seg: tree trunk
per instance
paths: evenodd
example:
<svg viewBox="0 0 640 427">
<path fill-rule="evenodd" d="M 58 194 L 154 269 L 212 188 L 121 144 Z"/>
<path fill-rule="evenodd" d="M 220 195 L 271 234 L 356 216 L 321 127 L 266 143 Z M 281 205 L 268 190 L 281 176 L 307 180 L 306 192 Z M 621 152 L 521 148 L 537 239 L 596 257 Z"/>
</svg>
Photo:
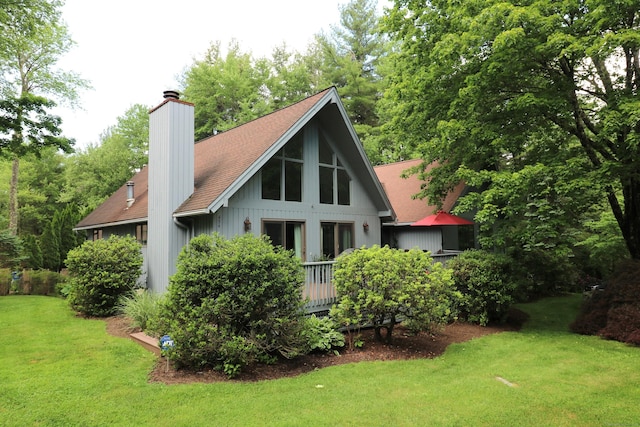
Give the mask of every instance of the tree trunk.
<svg viewBox="0 0 640 427">
<path fill-rule="evenodd" d="M 18 235 L 18 200 L 17 196 L 18 188 L 19 160 L 19 158 L 15 155 L 12 164 L 12 172 L 10 184 L 9 205 L 9 230 L 12 235 Z"/>
<path fill-rule="evenodd" d="M 640 179 L 631 178 L 623 184 L 624 208 L 624 213 L 622 216 L 622 221 L 618 221 L 629 252 L 632 259 L 640 259 Z"/>
</svg>

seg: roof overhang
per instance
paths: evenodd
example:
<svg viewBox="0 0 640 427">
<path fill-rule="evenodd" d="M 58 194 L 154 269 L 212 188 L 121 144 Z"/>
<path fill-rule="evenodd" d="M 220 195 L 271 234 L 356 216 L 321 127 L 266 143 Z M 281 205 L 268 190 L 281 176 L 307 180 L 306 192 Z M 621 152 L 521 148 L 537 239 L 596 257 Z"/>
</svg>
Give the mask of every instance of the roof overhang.
<svg viewBox="0 0 640 427">
<path fill-rule="evenodd" d="M 95 229 L 111 227 L 148 222 L 148 217 L 143 217 L 145 218 L 140 218 L 122 221 L 88 225 L 87 226 L 75 227 L 74 226 L 73 231 L 78 231 Z"/>
</svg>

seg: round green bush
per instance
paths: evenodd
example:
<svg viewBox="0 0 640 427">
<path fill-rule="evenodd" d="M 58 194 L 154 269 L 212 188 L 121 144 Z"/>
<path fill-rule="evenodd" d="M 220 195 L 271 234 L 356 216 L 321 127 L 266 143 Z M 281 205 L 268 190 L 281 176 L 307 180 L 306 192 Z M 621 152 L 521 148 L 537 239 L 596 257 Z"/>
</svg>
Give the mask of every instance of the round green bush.
<svg viewBox="0 0 640 427">
<path fill-rule="evenodd" d="M 376 339 L 391 343 L 393 328 L 397 321 L 404 320 L 413 331 L 428 330 L 437 325 L 447 322 L 452 316 L 451 305 L 453 293 L 451 271 L 445 268 L 438 262 L 434 263 L 429 254 L 417 249 L 405 251 L 375 245 L 369 248 L 362 248 L 341 256 L 337 260 L 333 277 L 338 299 L 330 314 L 339 323 L 348 328 L 372 325 L 375 329 Z M 386 337 L 382 337 L 382 329 L 386 330 Z"/>
<path fill-rule="evenodd" d="M 155 329 L 164 328 L 161 332 L 170 336 L 176 344 L 169 356 L 178 367 L 199 368 L 207 366 L 224 371 L 228 376 L 234 376 L 250 363 L 270 361 L 278 354 L 288 357 L 294 357 L 302 352 L 306 345 L 302 334 L 304 313 L 302 295 L 304 273 L 300 260 L 291 252 L 271 245 L 267 238 L 247 234 L 228 240 L 218 234 L 196 236 L 179 256 L 176 274 L 171 279 L 166 301 L 162 308 L 159 324 Z"/>
<path fill-rule="evenodd" d="M 504 321 L 512 303 L 518 286 L 510 273 L 511 260 L 507 256 L 480 250 L 468 250 L 449 262 L 447 266 L 452 269 L 455 286 L 461 295 L 458 302 L 459 317 L 470 322 L 485 325 L 491 321 Z"/>
<path fill-rule="evenodd" d="M 72 308 L 77 311 L 92 316 L 108 316 L 114 314 L 120 297 L 134 289 L 141 274 L 141 268 L 143 261 L 140 244 L 131 236 L 114 236 L 104 239 L 87 241 L 79 247 L 68 252 L 66 263 L 70 275 L 68 300 Z"/>
</svg>

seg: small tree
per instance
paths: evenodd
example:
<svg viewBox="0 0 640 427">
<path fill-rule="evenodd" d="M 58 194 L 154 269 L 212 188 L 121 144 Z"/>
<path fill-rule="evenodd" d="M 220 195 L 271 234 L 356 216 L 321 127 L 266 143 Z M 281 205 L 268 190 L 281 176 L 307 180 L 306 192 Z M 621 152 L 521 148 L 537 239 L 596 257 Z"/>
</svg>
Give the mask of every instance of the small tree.
<svg viewBox="0 0 640 427">
<path fill-rule="evenodd" d="M 376 245 L 370 248 L 362 248 L 346 255 L 339 257 L 335 265 L 334 282 L 338 296 L 338 303 L 331 309 L 331 316 L 347 327 L 368 325 L 374 325 L 376 340 L 383 341 L 381 330 L 386 329 L 386 342 L 391 343 L 393 329 L 397 321 L 404 317 L 412 330 L 429 330 L 435 325 L 445 322 L 451 317 L 451 299 L 453 295 L 451 271 L 443 267 L 441 263 L 434 263 L 429 254 L 417 249 L 406 252 Z"/>
<path fill-rule="evenodd" d="M 302 352 L 306 346 L 302 333 L 304 313 L 303 309 L 302 290 L 304 275 L 300 261 L 291 252 L 271 245 L 267 238 L 260 238 L 248 234 L 228 240 L 218 234 L 196 236 L 179 256 L 176 274 L 171 278 L 168 296 L 159 322 L 164 324 L 164 330 L 159 332 L 169 334 L 176 344 L 169 357 L 179 366 L 193 368 L 208 366 L 224 371 L 229 377 L 238 374 L 243 367 L 256 361 L 269 361 L 276 353 L 290 358 Z"/>
<path fill-rule="evenodd" d="M 84 314 L 95 316 L 107 316 L 114 313 L 120 297 L 134 288 L 141 273 L 141 268 L 143 261 L 140 244 L 131 236 L 115 236 L 94 241 L 87 241 L 81 246 L 69 251 L 66 262 L 71 278 L 68 300 L 72 308 Z"/>
<path fill-rule="evenodd" d="M 24 259 L 25 258 L 21 255 L 22 249 L 22 243 L 19 237 L 14 235 L 8 230 L 4 230 L 0 232 L 0 268 L 9 268 L 13 269 L 17 268 Z"/>
</svg>

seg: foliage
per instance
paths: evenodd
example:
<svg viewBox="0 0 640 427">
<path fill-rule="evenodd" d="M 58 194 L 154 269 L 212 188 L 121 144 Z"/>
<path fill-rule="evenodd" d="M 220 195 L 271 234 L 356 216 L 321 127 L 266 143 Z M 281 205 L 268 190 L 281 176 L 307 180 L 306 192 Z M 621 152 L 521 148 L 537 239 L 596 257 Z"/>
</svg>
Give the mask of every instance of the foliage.
<svg viewBox="0 0 640 427">
<path fill-rule="evenodd" d="M 585 222 L 585 236 L 576 244 L 585 249 L 588 255 L 588 259 L 586 263 L 588 266 L 587 270 L 591 271 L 599 277 L 605 278 L 610 276 L 615 270 L 619 262 L 629 258 L 629 252 L 626 246 L 617 223 L 613 215 L 610 211 L 603 211 L 596 218 Z"/>
<path fill-rule="evenodd" d="M 57 210 L 53 216 L 40 239 L 42 251 L 44 267 L 51 270 L 59 271 L 65 266 L 64 262 L 70 250 L 78 246 L 85 240 L 81 233 L 73 232 L 73 228 L 81 219 L 79 212 L 75 209 L 73 205 L 68 205 L 63 209 Z"/>
<path fill-rule="evenodd" d="M 175 342 L 175 347 L 170 357 L 181 367 L 198 368 L 209 366 L 223 371 L 230 376 L 236 375 L 246 366 L 257 361 L 267 361 L 275 354 L 293 358 L 304 350 L 305 344 L 301 334 L 304 313 L 301 292 L 304 276 L 300 261 L 290 252 L 278 247 L 273 247 L 266 237 L 255 237 L 251 233 L 228 240 L 218 234 L 197 236 L 184 248 L 179 256 L 176 274 L 171 278 L 167 300 L 162 310 L 160 324 L 168 325 L 166 330 L 158 332 L 170 335 Z"/>
<path fill-rule="evenodd" d="M 25 258 L 24 265 L 26 268 L 37 269 L 41 269 L 43 266 L 43 261 L 42 252 L 38 241 L 35 236 L 28 234 L 23 237 L 23 257 Z"/>
<path fill-rule="evenodd" d="M 444 323 L 452 317 L 451 302 L 453 294 L 451 271 L 443 267 L 441 263 L 434 263 L 429 255 L 415 248 L 407 252 L 375 245 L 369 248 L 362 248 L 338 257 L 335 265 L 334 280 L 337 296 L 337 302 L 331 310 L 331 316 L 339 323 L 346 327 L 372 325 L 375 329 L 376 338 L 382 341 L 381 329 L 386 329 L 386 342 L 391 343 L 393 329 L 396 323 L 404 318 L 412 330 L 429 330 L 436 325 Z"/>
<path fill-rule="evenodd" d="M 81 246 L 69 251 L 66 261 L 71 278 L 70 283 L 69 303 L 72 308 L 84 314 L 94 316 L 108 316 L 114 313 L 120 297 L 135 288 L 138 279 L 141 273 L 142 257 L 140 244 L 131 236 L 118 236 L 114 235 L 106 239 L 87 241 Z"/>
<path fill-rule="evenodd" d="M 621 264 L 607 283 L 605 289 L 595 291 L 585 300 L 581 312 L 570 326 L 573 332 L 589 335 L 598 335 L 602 337 L 636 345 L 640 345 L 640 298 L 637 291 L 640 284 L 640 260 L 629 260 Z"/>
<path fill-rule="evenodd" d="M 21 157 L 28 153 L 38 154 L 45 147 L 51 146 L 67 152 L 71 151 L 72 141 L 61 136 L 60 119 L 46 111 L 55 105 L 52 99 L 60 99 L 73 105 L 77 98 L 77 90 L 88 85 L 74 73 L 62 71 L 55 67 L 58 59 L 71 48 L 73 43 L 61 18 L 62 3 L 58 1 L 36 0 L 11 2 L 5 5 L 1 15 L 3 35 L 0 45 L 0 94 L 2 98 L 0 105 L 0 155 L 13 159 L 9 198 L 9 229 L 16 235 L 18 231 L 19 206 L 18 202 L 19 162 Z"/>
<path fill-rule="evenodd" d="M 0 268 L 9 268 L 14 269 L 19 268 L 20 263 L 24 260 L 22 254 L 22 241 L 9 230 L 4 230 L 0 232 Z"/>
<path fill-rule="evenodd" d="M 318 317 L 314 314 L 305 318 L 303 330 L 302 332 L 304 339 L 307 343 L 309 352 L 318 351 L 326 352 L 336 348 L 342 348 L 345 344 L 344 334 L 338 330 L 338 326 L 334 320 L 330 317 Z"/>
<path fill-rule="evenodd" d="M 475 220 L 488 226 L 512 214 L 508 204 L 492 204 L 485 198 L 487 192 L 505 191 L 505 195 L 522 194 L 517 183 L 511 191 L 508 183 L 520 170 L 540 164 L 556 173 L 547 197 L 542 179 L 531 200 L 515 205 L 517 217 L 524 214 L 520 207 L 532 208 L 535 216 L 548 221 L 533 223 L 540 228 L 540 244 L 560 231 L 557 226 L 586 211 L 590 205 L 583 195 L 594 195 L 608 203 L 633 258 L 640 258 L 640 178 L 636 172 L 640 167 L 637 87 L 640 74 L 636 72 L 640 42 L 637 36 L 637 23 L 640 13 L 637 2 L 615 3 L 605 0 L 582 2 L 556 2 L 546 0 L 533 2 L 397 2 L 385 21 L 385 27 L 402 46 L 394 57 L 395 69 L 394 84 L 388 89 L 385 107 L 392 118 L 386 131 L 421 155 L 426 164 L 440 162 L 425 178 L 429 184 L 424 194 L 434 202 L 462 179 L 476 187 L 484 199 L 478 197 L 476 206 L 486 211 Z M 555 194 L 556 182 L 572 189 Z M 563 206 L 568 194 L 574 199 L 569 201 L 570 212 Z"/>
<path fill-rule="evenodd" d="M 460 318 L 473 323 L 478 323 L 483 326 L 492 321 L 504 321 L 510 307 L 514 302 L 517 286 L 516 279 L 511 270 L 511 259 L 507 256 L 480 250 L 467 250 L 454 259 L 448 262 L 447 266 L 452 269 L 455 287 L 460 293 L 460 297 L 457 302 Z"/>
<path fill-rule="evenodd" d="M 60 136 L 61 118 L 49 114 L 45 111 L 54 107 L 56 103 L 41 96 L 37 96 L 30 93 L 25 93 L 18 97 L 9 97 L 0 101 L 0 155 L 11 157 L 15 156 L 21 157 L 29 153 L 38 153 L 46 147 L 55 147 L 70 153 L 72 142 L 68 139 Z"/>
<path fill-rule="evenodd" d="M 329 35 L 322 32 L 316 35 L 315 42 L 319 50 L 319 56 L 323 79 L 330 85 L 334 85 L 343 100 L 348 116 L 360 138 L 371 161 L 376 164 L 391 160 L 384 155 L 384 148 L 386 144 L 379 130 L 380 125 L 377 104 L 385 89 L 387 83 L 383 78 L 381 65 L 390 49 L 389 43 L 379 31 L 379 19 L 376 0 L 352 0 L 340 7 L 340 24 L 332 26 Z"/>
<path fill-rule="evenodd" d="M 84 149 L 80 150 L 68 158 L 64 176 L 65 180 L 64 190 L 60 196 L 61 201 L 74 203 L 79 206 L 88 209 L 95 208 L 148 163 L 148 138 L 149 130 L 148 107 L 140 104 L 134 104 L 123 115 L 117 118 L 117 123 L 102 134 L 99 145 L 90 145 Z"/>
<path fill-rule="evenodd" d="M 224 131 L 269 112 L 264 98 L 261 94 L 261 88 L 264 83 L 265 77 L 254 65 L 250 54 L 242 52 L 236 40 L 229 44 L 227 55 L 223 56 L 219 42 L 211 45 L 203 59 L 195 61 L 193 65 L 187 69 L 183 77 L 184 95 L 187 101 L 195 103 L 198 107 L 195 112 L 195 134 L 196 140 L 212 135 L 217 131 Z"/>
<path fill-rule="evenodd" d="M 134 328 L 139 328 L 144 331 L 148 331 L 148 328 L 159 315 L 164 296 L 144 289 L 140 289 L 127 294 L 122 295 L 119 300 L 117 306 L 118 312 L 130 319 L 131 319 Z"/>
<path fill-rule="evenodd" d="M 11 289 L 15 293 L 30 295 L 57 295 L 59 287 L 66 283 L 67 278 L 59 273 L 53 272 L 46 270 L 21 270 L 18 281 L 13 281 L 13 276 L 14 270 L 5 268 L 0 268 L 0 295 L 7 295 Z"/>
<path fill-rule="evenodd" d="M 528 251 L 514 248 L 507 252 L 513 263 L 513 271 L 518 281 L 518 290 L 517 299 L 523 301 L 536 299 L 541 297 L 558 295 L 580 291 L 579 281 L 580 273 L 578 265 L 571 249 L 566 247 L 545 250 L 540 248 Z"/>
</svg>

